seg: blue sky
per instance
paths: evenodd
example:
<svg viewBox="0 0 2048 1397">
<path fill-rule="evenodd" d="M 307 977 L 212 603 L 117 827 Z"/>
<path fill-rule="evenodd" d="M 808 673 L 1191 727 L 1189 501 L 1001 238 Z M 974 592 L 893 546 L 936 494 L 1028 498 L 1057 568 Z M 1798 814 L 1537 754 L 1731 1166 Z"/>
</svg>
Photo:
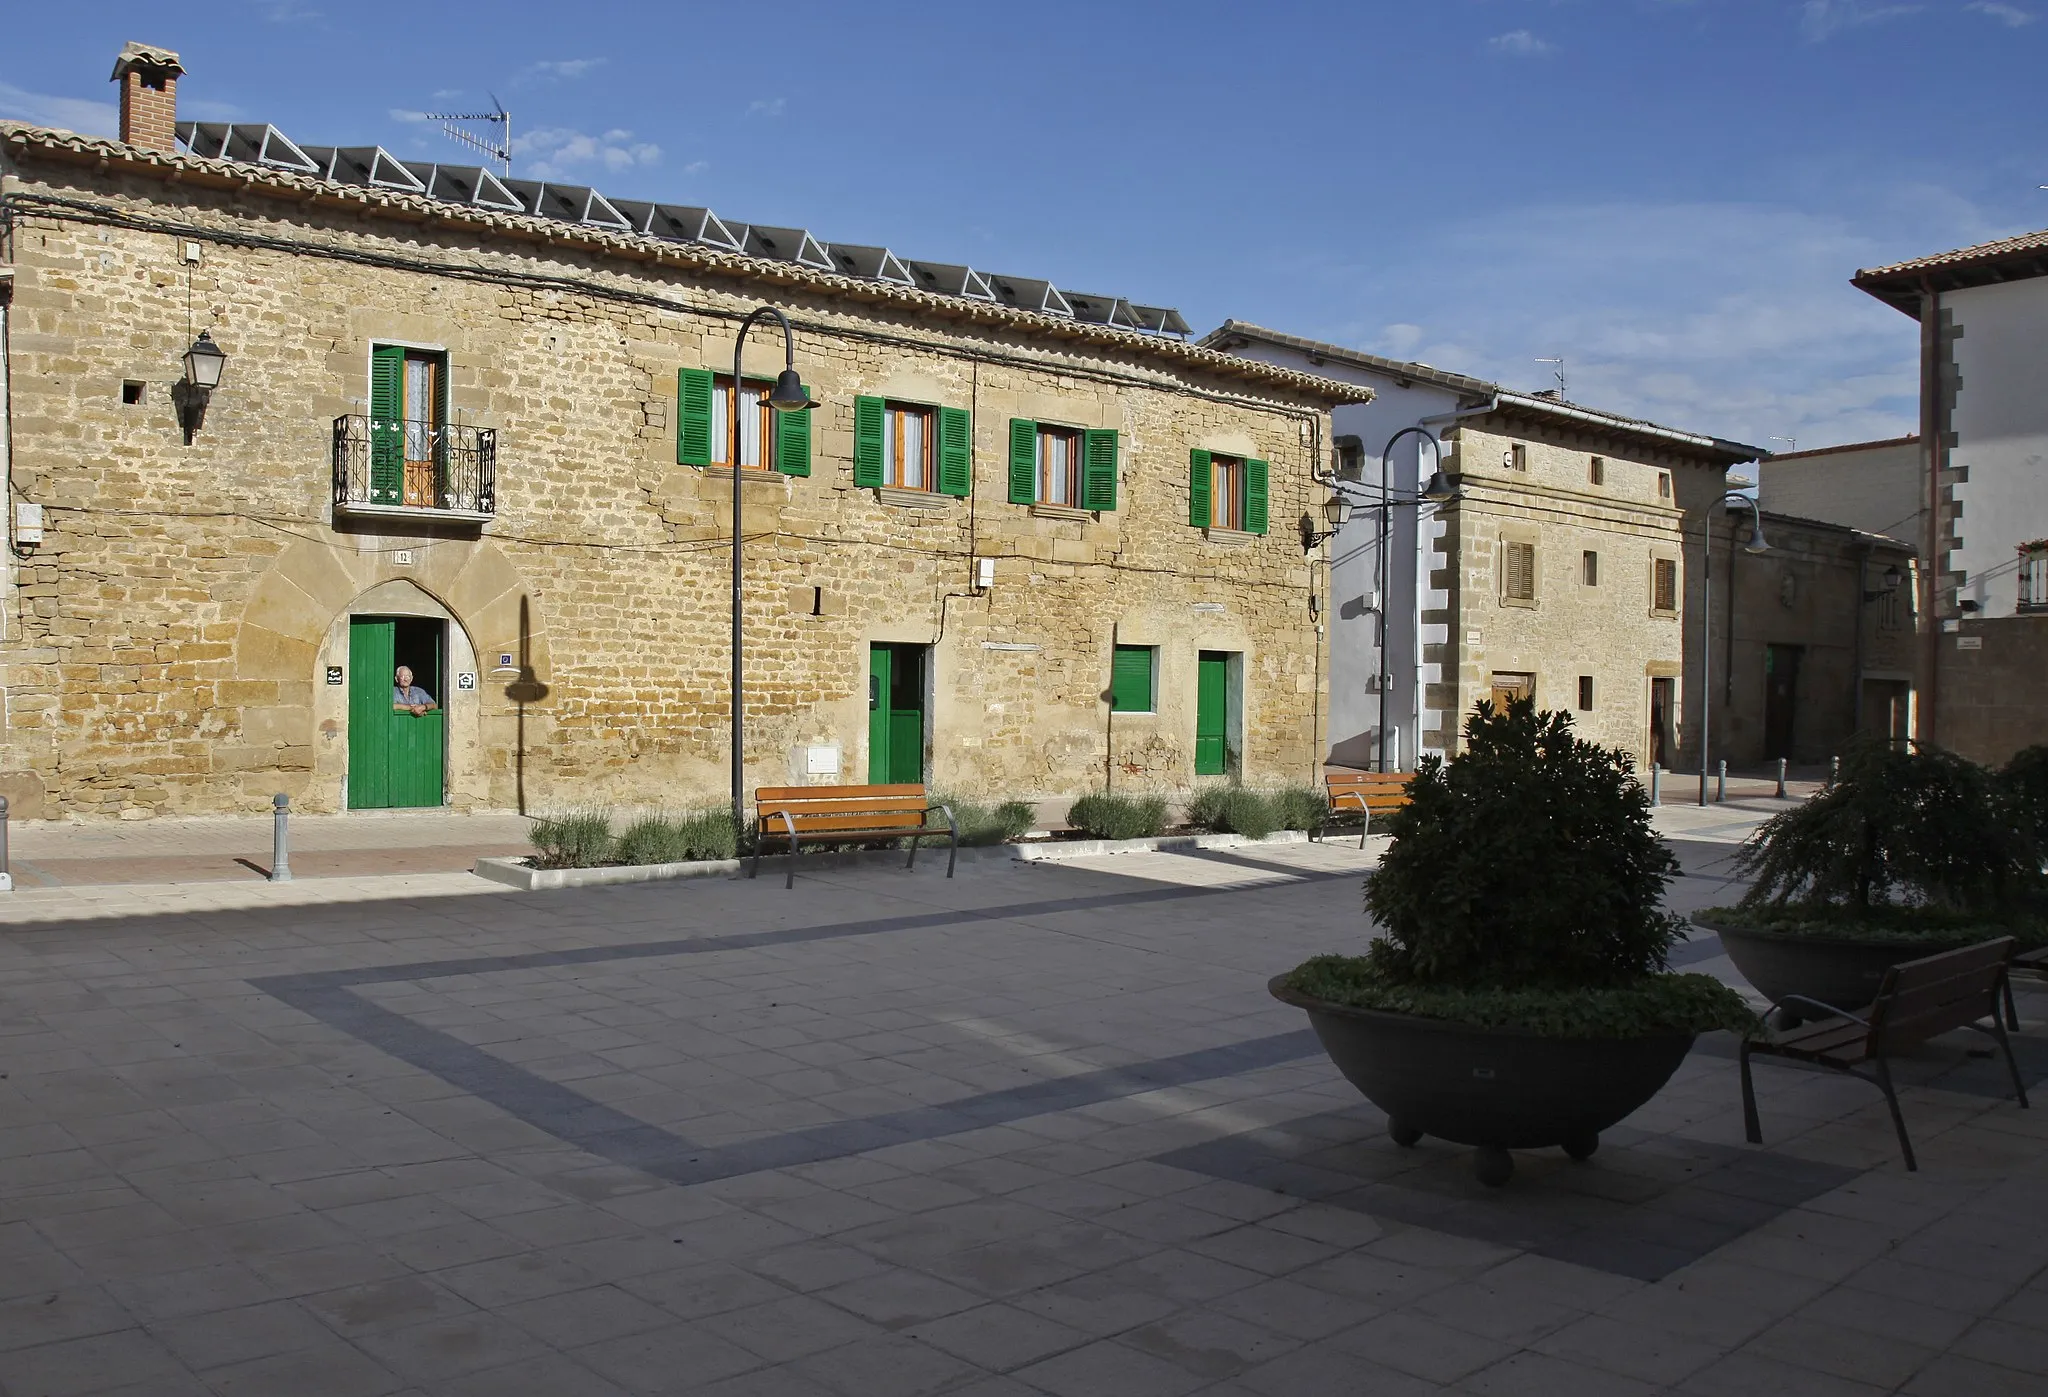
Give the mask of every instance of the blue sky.
<svg viewBox="0 0 2048 1397">
<path fill-rule="evenodd" d="M 1783 450 L 1901 433 L 1915 426 L 1915 326 L 1846 285 L 1853 270 L 2048 225 L 2044 106 L 2048 0 L 1452 0 L 1076 2 L 824 5 L 416 4 L 367 26 L 365 10 L 320 0 L 220 0 L 210 5 L 20 5 L 0 50 L 0 115 L 110 132 L 112 57 L 130 37 L 179 49 L 189 70 L 180 95 L 186 116 L 268 122 L 307 143 L 380 143 L 409 158 L 464 159 L 415 113 L 503 100 L 514 116 L 518 172 L 709 206 L 730 217 L 1180 308 L 1199 332 L 1229 316 L 1534 388 L 1550 384 L 1541 356 L 1564 356 L 1573 399 Z"/>
</svg>

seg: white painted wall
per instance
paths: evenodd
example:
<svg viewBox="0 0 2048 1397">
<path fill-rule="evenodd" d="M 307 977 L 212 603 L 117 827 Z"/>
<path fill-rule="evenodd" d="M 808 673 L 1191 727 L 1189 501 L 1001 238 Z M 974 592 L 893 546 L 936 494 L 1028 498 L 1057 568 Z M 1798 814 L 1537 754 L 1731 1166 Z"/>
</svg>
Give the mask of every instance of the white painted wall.
<svg viewBox="0 0 2048 1397">
<path fill-rule="evenodd" d="M 2048 537 L 2048 278 L 2029 279 L 1944 293 L 1940 304 L 1952 314 L 1956 332 L 1953 354 L 1959 380 L 1951 423 L 1954 438 L 1948 465 L 1965 473 L 1953 491 L 1962 511 L 1955 527 L 1962 545 L 1950 555 L 1950 568 L 1965 574 L 1957 597 L 1977 601 L 1981 618 L 2007 617 L 2016 612 L 2018 581 L 2015 546 Z"/>
<path fill-rule="evenodd" d="M 1366 368 L 1327 360 L 1313 364 L 1303 352 L 1254 341 L 1231 353 L 1373 388 L 1377 396 L 1371 403 L 1339 405 L 1333 412 L 1333 436 L 1359 436 L 1364 446 L 1363 489 L 1351 492 L 1358 506 L 1346 528 L 1323 545 L 1331 561 L 1331 585 L 1327 603 L 1329 653 L 1326 754 L 1331 762 L 1358 767 L 1378 767 L 1381 702 L 1385 698 L 1390 769 L 1414 769 L 1419 731 L 1436 726 L 1418 722 L 1422 685 L 1435 677 L 1421 672 L 1418 597 L 1427 589 L 1429 557 L 1418 550 L 1418 521 L 1425 539 L 1441 535 L 1431 524 L 1435 506 L 1393 506 L 1388 517 L 1385 595 L 1380 592 L 1379 515 L 1373 504 L 1382 476 L 1382 451 L 1397 432 L 1458 408 L 1455 391 L 1421 382 L 1408 384 Z M 1410 435 L 1385 463 L 1388 490 L 1413 497 L 1435 467 L 1432 451 Z M 1388 684 L 1384 697 L 1378 691 L 1382 613 L 1386 618 Z M 1274 519 L 1272 528 L 1294 527 L 1295 521 Z M 1428 430 L 1440 440 L 1440 424 Z M 1441 592 L 1431 605 L 1445 605 Z"/>
<path fill-rule="evenodd" d="M 1853 445 L 1823 453 L 1802 453 L 1794 459 L 1763 462 L 1760 470 L 1760 503 L 1767 512 L 1837 524 L 1895 538 L 1920 548 L 1926 495 L 1921 446 L 1918 440 L 1864 447 Z"/>
</svg>

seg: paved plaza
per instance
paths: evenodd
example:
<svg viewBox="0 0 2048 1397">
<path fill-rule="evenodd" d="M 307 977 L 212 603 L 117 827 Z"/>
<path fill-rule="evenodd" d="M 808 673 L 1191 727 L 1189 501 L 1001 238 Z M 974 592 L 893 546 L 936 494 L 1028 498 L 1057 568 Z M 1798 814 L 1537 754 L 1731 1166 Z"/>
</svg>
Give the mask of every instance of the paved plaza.
<svg viewBox="0 0 2048 1397">
<path fill-rule="evenodd" d="M 1375 854 L 1338 841 L 1047 863 L 963 862 L 958 878 L 874 863 L 779 877 L 519 894 L 459 872 L 25 890 L 0 901 L 0 1392 L 9 1397 L 386 1394 L 1139 1397 L 1215 1394 L 2012 1394 L 2048 1392 L 2048 1113 L 2000 1097 L 1997 1065 L 1944 1041 L 1911 1063 L 1904 1104 L 1923 1167 L 1904 1172 L 1877 1091 L 1771 1063 L 1758 1067 L 1766 1147 L 1742 1143 L 1732 1042 L 1704 1038 L 1668 1088 L 1582 1164 L 1530 1152 L 1501 1192 L 1474 1183 L 1466 1150 L 1431 1141 L 1404 1151 L 1264 982 L 1308 954 L 1363 943 L 1359 881 Z M 1659 812 L 1689 871 L 1672 896 L 1681 908 L 1731 899 L 1726 856 L 1774 801 Z M 2020 991 L 2028 1079 L 2048 1081 L 2048 993 Z M 1680 949 L 1686 966 L 1733 976 L 1708 937 Z"/>
</svg>

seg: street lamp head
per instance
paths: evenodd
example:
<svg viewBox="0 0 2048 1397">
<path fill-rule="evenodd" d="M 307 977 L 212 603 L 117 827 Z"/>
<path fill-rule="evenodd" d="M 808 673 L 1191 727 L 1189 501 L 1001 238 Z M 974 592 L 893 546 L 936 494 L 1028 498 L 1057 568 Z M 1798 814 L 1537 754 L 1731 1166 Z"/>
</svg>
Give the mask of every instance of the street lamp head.
<svg viewBox="0 0 2048 1397">
<path fill-rule="evenodd" d="M 1334 491 L 1325 502 L 1322 510 L 1326 522 L 1332 531 L 1341 529 L 1348 521 L 1353 511 L 1353 503 L 1346 495 Z"/>
<path fill-rule="evenodd" d="M 1422 498 L 1433 503 L 1446 503 L 1457 498 L 1458 490 L 1444 471 L 1439 467 L 1431 476 L 1422 490 Z"/>
<path fill-rule="evenodd" d="M 1889 565 L 1882 577 L 1882 584 L 1887 591 L 1897 591 L 1903 583 L 1903 574 L 1901 570 L 1896 564 Z"/>
<path fill-rule="evenodd" d="M 223 374 L 226 356 L 210 336 L 210 332 L 202 330 L 197 339 L 183 356 L 185 380 L 194 389 L 210 391 L 218 387 Z"/>
<path fill-rule="evenodd" d="M 1760 517 L 1754 519 L 1751 537 L 1744 546 L 1744 551 L 1752 555 L 1759 554 L 1769 551 L 1769 546 L 1766 540 L 1762 529 Z"/>
<path fill-rule="evenodd" d="M 786 412 L 803 410 L 816 407 L 816 403 L 809 398 L 798 373 L 793 367 L 788 367 L 779 374 L 768 398 L 769 405 L 778 410 Z"/>
</svg>

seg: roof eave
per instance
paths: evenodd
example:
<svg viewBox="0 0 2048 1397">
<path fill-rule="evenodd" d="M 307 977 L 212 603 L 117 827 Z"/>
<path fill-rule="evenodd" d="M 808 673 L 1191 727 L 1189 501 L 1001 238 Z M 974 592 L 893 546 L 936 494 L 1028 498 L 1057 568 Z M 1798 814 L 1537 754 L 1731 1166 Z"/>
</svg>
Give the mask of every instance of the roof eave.
<svg viewBox="0 0 2048 1397">
<path fill-rule="evenodd" d="M 357 206 L 371 216 L 390 216 L 411 222 L 436 221 L 517 235 L 548 243 L 577 245 L 875 303 L 893 304 L 973 322 L 993 323 L 1140 354 L 1181 367 L 1206 371 L 1291 391 L 1327 406 L 1371 400 L 1372 389 L 1133 330 L 954 297 L 645 236 L 451 204 L 427 196 L 358 186 L 222 160 L 147 150 L 112 140 L 16 122 L 0 122 L 0 139 L 18 159 L 27 153 L 94 167 L 117 163 L 165 181 L 214 181 L 222 188 L 266 187 L 285 195 L 333 200 Z"/>
</svg>

